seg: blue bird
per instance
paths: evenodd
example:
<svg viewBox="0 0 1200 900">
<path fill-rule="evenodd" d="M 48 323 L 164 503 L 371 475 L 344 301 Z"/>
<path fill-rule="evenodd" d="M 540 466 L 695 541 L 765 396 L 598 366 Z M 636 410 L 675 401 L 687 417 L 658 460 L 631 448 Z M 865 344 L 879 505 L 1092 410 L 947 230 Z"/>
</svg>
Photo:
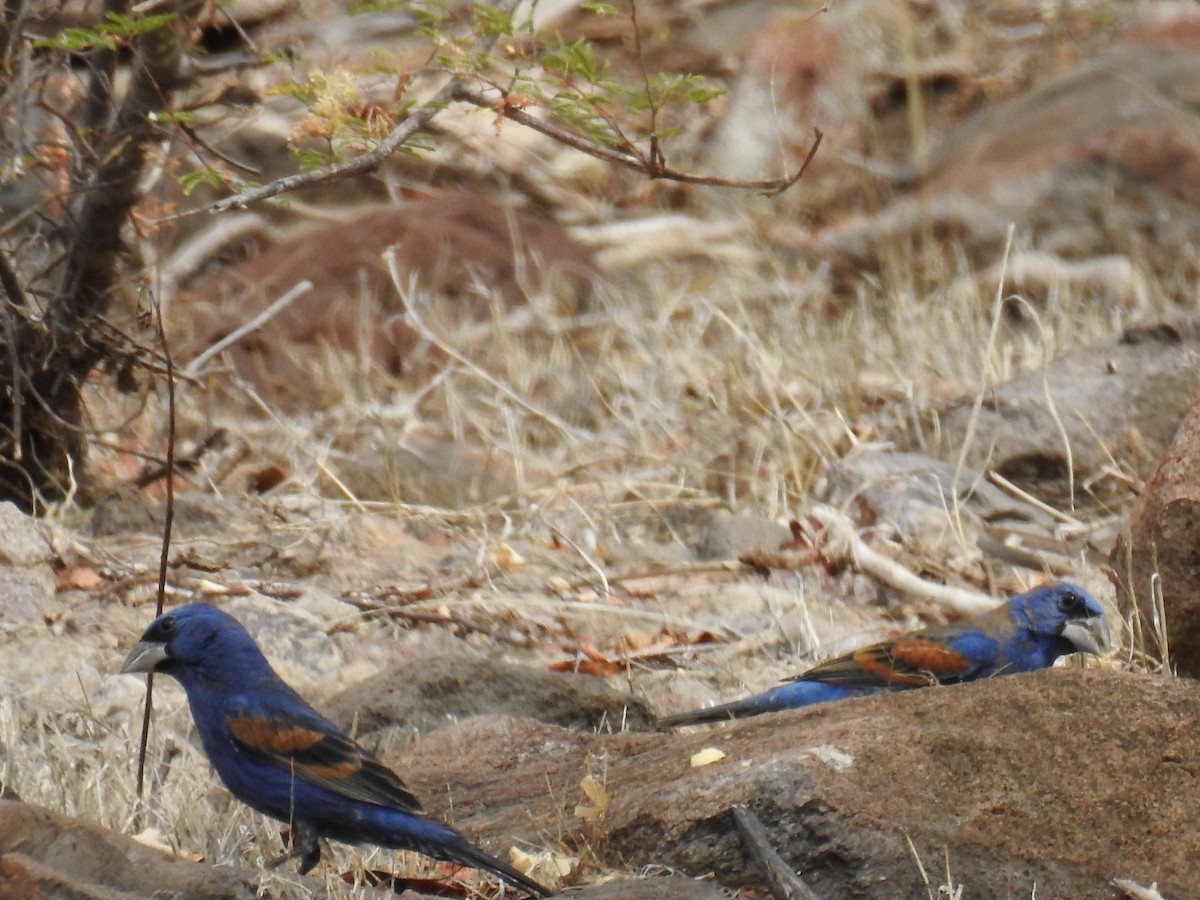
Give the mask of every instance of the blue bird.
<svg viewBox="0 0 1200 900">
<path fill-rule="evenodd" d="M 318 713 L 276 674 L 250 635 L 232 616 L 208 604 L 185 605 L 156 618 L 126 657 L 120 673 L 160 672 L 174 677 L 184 688 L 206 754 L 231 794 L 257 811 L 292 825 L 291 852 L 283 859 L 298 858 L 301 875 L 311 870 L 320 860 L 319 837 L 416 851 L 431 857 L 487 871 L 537 897 L 551 896 L 548 889 L 474 845 L 452 827 L 424 818 L 419 802 L 398 776 Z"/>
<path fill-rule="evenodd" d="M 967 618 L 947 625 L 923 629 L 828 660 L 770 690 L 742 700 L 658 719 L 659 726 L 667 727 L 722 721 L 858 696 L 924 687 L 936 684 L 945 685 L 1047 668 L 1063 655 L 1078 652 L 1100 654 L 1110 641 L 1105 615 L 1096 600 L 1080 588 L 1065 582 L 1038 587 L 1012 598 L 983 616 Z"/>
</svg>

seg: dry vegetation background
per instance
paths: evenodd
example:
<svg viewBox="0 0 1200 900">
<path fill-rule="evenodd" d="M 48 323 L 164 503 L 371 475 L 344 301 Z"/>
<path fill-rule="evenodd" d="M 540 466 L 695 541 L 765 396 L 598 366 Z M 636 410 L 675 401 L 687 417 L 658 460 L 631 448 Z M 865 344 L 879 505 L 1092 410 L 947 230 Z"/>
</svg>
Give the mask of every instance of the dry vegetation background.
<svg viewBox="0 0 1200 900">
<path fill-rule="evenodd" d="M 1023 567 L 981 546 L 952 503 L 922 523 L 876 521 L 830 479 L 839 461 L 898 448 L 983 472 L 994 462 L 966 433 L 942 428 L 947 411 L 986 407 L 998 386 L 1023 373 L 1050 378 L 1063 355 L 1112 342 L 1131 324 L 1176 320 L 1194 309 L 1196 267 L 1189 117 L 1171 106 L 1200 76 L 1171 57 L 1200 43 L 1200 21 L 1189 3 L 993 2 L 685 3 L 638 3 L 644 60 L 654 69 L 698 72 L 727 93 L 688 110 L 666 148 L 672 166 L 730 177 L 771 178 L 796 170 L 819 126 L 826 138 L 806 178 L 779 197 L 656 181 L 597 162 L 485 110 L 456 105 L 434 120 L 427 153 L 395 158 L 373 174 L 236 211 L 164 219 L 223 196 L 207 185 L 185 197 L 178 179 L 199 164 L 187 140 L 164 146 L 138 211 L 137 270 L 118 324 L 133 333 L 150 296 L 160 300 L 178 366 L 178 452 L 189 464 L 177 479 L 169 604 L 202 596 L 244 617 L 288 679 L 317 702 L 403 660 L 499 658 L 605 676 L 658 713 L 759 689 L 863 637 L 947 617 L 936 603 L 889 587 L 797 539 L 785 523 L 809 524 L 815 499 L 838 502 L 866 540 L 924 578 L 999 596 L 1065 573 L 1116 606 L 1101 561 L 1141 482 L 1184 410 L 1177 402 L 1086 472 L 1007 472 L 1034 494 L 1022 539 L 1047 553 Z M 58 583 L 36 617 L 9 612 L 0 654 L 10 678 L 0 693 L 0 781 L 25 799 L 129 833 L 145 828 L 183 854 L 256 865 L 278 851 L 277 831 L 216 789 L 193 744 L 179 691 L 159 685 L 148 798 L 135 797 L 132 756 L 141 684 L 109 675 L 150 615 L 164 505 L 163 481 L 135 486 L 164 456 L 167 413 L 162 379 L 145 377 L 127 394 L 100 372 L 88 391 L 91 479 L 44 517 Z M 352 15 L 333 2 L 231 5 L 248 39 L 226 24 L 210 29 L 211 54 L 288 49 L 287 59 L 194 83 L 197 142 L 254 165 L 260 182 L 293 168 L 288 146 L 313 146 L 340 108 L 384 107 L 395 80 L 373 72 L 381 63 L 413 69 L 417 94 L 435 80 L 419 71 L 427 50 L 403 9 Z M 589 38 L 624 77 L 638 77 L 625 6 L 606 18 L 541 3 L 539 26 Z M 395 867 L 392 854 L 339 848 L 320 896 L 375 896 L 338 872 Z M 609 871 L 547 823 L 530 847 L 548 879 L 558 853 L 585 861 L 573 877 L 595 882 Z M 1135 631 L 1105 665 L 1155 671 L 1165 664 L 1162 639 Z M 195 359 L 306 278 L 315 286 L 221 354 Z M 264 877 L 267 896 L 311 889 L 278 869 Z M 279 87 L 306 82 L 320 98 L 307 107 Z"/>
</svg>

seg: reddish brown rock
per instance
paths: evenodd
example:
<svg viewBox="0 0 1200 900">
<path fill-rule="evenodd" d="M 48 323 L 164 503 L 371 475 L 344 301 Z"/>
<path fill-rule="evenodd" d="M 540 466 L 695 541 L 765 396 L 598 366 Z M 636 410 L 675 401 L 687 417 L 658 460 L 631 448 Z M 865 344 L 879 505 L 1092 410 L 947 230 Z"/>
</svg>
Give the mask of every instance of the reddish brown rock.
<svg viewBox="0 0 1200 900">
<path fill-rule="evenodd" d="M 209 867 L 169 856 L 118 833 L 29 804 L 0 800 L 0 900 L 35 900 L 40 897 L 61 900 L 132 900 L 153 896 L 175 896 L 206 900 L 247 900 L 256 896 L 253 886 L 254 874 L 226 867 Z"/>
<path fill-rule="evenodd" d="M 1200 762 L 1200 688 L 1188 681 L 1107 671 L 1052 670 L 959 686 L 854 700 L 752 719 L 691 734 L 586 735 L 513 718 L 479 718 L 434 733 L 388 758 L 427 803 L 502 854 L 513 841 L 583 848 L 622 865 L 666 864 L 696 876 L 712 871 L 727 886 L 762 885 L 762 877 L 746 854 L 729 808 L 747 802 L 765 823 L 781 853 L 822 898 L 903 898 L 927 896 L 908 838 L 934 879 L 947 867 L 972 897 L 1038 897 L 1109 898 L 1113 876 L 1158 883 L 1165 896 L 1200 896 L 1200 873 L 1194 858 L 1200 830 L 1195 811 L 1194 770 Z M 588 773 L 601 780 L 612 802 L 603 815 L 580 819 L 575 807 L 591 805 L 578 786 Z M 726 752 L 723 762 L 690 768 L 691 755 L 709 745 Z"/>
<path fill-rule="evenodd" d="M 525 302 L 529 292 L 557 288 L 554 295 L 569 307 L 584 301 L 595 273 L 589 254 L 546 215 L 530 209 L 509 209 L 483 194 L 463 190 L 440 192 L 400 207 L 370 207 L 346 221 L 304 228 L 236 266 L 182 292 L 171 304 L 171 327 L 185 361 L 202 352 L 263 311 L 305 278 L 314 286 L 228 350 L 226 357 L 239 375 L 253 383 L 269 400 L 295 409 L 321 406 L 321 353 L 330 350 L 370 362 L 393 375 L 409 364 L 420 337 L 403 321 L 403 303 L 393 285 L 382 254 L 394 246 L 397 268 L 406 287 L 410 276 L 421 296 L 430 295 L 435 317 L 458 321 L 482 319 L 491 313 L 494 298 L 511 305 Z"/>
<path fill-rule="evenodd" d="M 981 106 L 976 113 L 950 125 L 931 151 L 927 165 L 920 165 L 919 189 L 903 194 L 877 215 L 850 217 L 821 234 L 820 251 L 851 282 L 866 268 L 883 267 L 891 256 L 935 234 L 937 244 L 968 255 L 989 268 L 1003 256 L 1010 228 L 1015 225 L 1016 249 L 1031 248 L 1068 263 L 1099 258 L 1112 259 L 1130 270 L 1134 284 L 1105 286 L 1101 279 L 1072 289 L 1104 307 L 1147 302 L 1138 269 L 1145 266 L 1166 276 L 1155 288 L 1187 301 L 1197 270 L 1188 250 L 1200 236 L 1192 211 L 1200 195 L 1200 142 L 1194 93 L 1200 68 L 1200 54 L 1177 34 L 1149 32 L 1089 54 L 1072 67 L 1044 78 L 1019 95 Z M 1053 293 L 1048 283 L 1031 298 L 1036 304 Z M 932 268 L 931 289 L 940 285 L 941 267 Z"/>
<path fill-rule="evenodd" d="M 1137 609 L 1150 653 L 1161 653 L 1161 627 L 1151 588 L 1157 585 L 1161 590 L 1170 660 L 1180 673 L 1200 678 L 1200 399 L 1189 410 L 1171 444 L 1149 478 L 1109 559 L 1120 583 L 1119 597 L 1126 612 Z"/>
</svg>

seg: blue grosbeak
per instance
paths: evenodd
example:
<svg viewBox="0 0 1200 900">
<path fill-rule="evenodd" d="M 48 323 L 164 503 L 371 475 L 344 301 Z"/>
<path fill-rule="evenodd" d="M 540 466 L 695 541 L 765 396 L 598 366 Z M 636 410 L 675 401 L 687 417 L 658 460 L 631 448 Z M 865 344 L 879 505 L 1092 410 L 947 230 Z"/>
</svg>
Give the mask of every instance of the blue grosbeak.
<svg viewBox="0 0 1200 900">
<path fill-rule="evenodd" d="M 1074 585 L 1062 583 L 1042 586 L 1011 598 L 986 615 L 913 632 L 821 663 L 801 675 L 763 693 L 738 701 L 659 719 L 664 727 L 720 721 L 863 695 L 969 681 L 1050 667 L 1059 656 L 1076 652 L 1099 653 L 1110 641 L 1102 609 L 1092 597 Z"/>
<path fill-rule="evenodd" d="M 247 806 L 292 825 L 291 858 L 299 858 L 301 875 L 312 869 L 320 859 L 319 837 L 417 851 L 432 857 L 488 871 L 537 897 L 550 896 L 546 888 L 475 846 L 453 828 L 421 816 L 421 805 L 396 774 L 342 733 L 299 696 L 274 671 L 246 630 L 228 614 L 206 604 L 189 604 L 155 618 L 123 663 L 121 673 L 158 671 L 176 678 L 185 690 L 205 752 L 228 789 Z"/>
</svg>

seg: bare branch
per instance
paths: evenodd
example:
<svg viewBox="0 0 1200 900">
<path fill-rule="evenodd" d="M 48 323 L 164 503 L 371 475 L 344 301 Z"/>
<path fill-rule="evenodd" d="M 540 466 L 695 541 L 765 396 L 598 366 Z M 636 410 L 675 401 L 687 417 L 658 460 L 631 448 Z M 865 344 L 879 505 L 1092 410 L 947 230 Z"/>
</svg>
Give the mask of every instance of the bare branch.
<svg viewBox="0 0 1200 900">
<path fill-rule="evenodd" d="M 376 147 L 353 158 L 308 171 L 284 177 L 215 202 L 208 206 L 151 220 L 157 224 L 204 213 L 218 213 L 241 208 L 283 194 L 371 171 L 380 165 L 451 102 L 457 100 L 489 110 L 503 104 L 513 95 L 501 90 L 499 102 L 470 87 L 457 76 L 452 76 L 435 94 L 406 118 Z M 786 191 L 801 179 L 821 144 L 823 133 L 814 127 L 814 142 L 801 166 L 794 174 L 779 179 L 745 180 L 683 172 L 668 167 L 661 160 L 661 154 L 649 160 L 634 154 L 595 143 L 553 123 L 534 117 L 513 104 L 505 107 L 504 117 L 545 135 L 558 142 L 598 159 L 641 172 L 650 177 L 682 183 L 757 191 L 773 196 Z"/>
<path fill-rule="evenodd" d="M 453 99 L 459 76 L 452 77 L 430 98 L 394 128 L 378 146 L 353 158 L 279 179 L 220 200 L 205 208 L 156 220 L 167 221 L 199 212 L 217 213 L 239 208 L 289 192 L 371 171 L 399 149 L 407 140 L 424 127 Z"/>
<path fill-rule="evenodd" d="M 210 360 L 247 335 L 260 328 L 284 309 L 301 296 L 313 289 L 312 281 L 305 279 L 300 281 L 251 320 L 243 324 L 209 347 L 189 363 L 183 370 L 183 374 L 188 377 L 196 377 Z"/>
<path fill-rule="evenodd" d="M 823 138 L 823 132 L 814 127 L 814 142 L 800 168 L 793 174 L 779 179 L 757 180 L 743 180 L 682 172 L 621 150 L 595 143 L 552 122 L 532 116 L 510 100 L 514 97 L 502 89 L 498 100 L 493 99 L 483 92 L 477 91 L 461 82 L 456 82 L 452 98 L 485 109 L 504 108 L 504 118 L 515 122 L 547 136 L 556 141 L 600 160 L 642 172 L 650 177 L 690 184 L 758 191 L 775 196 L 791 187 L 801 179 L 815 155 Z"/>
<path fill-rule="evenodd" d="M 739 832 L 751 855 L 762 868 L 772 895 L 777 900 L 821 900 L 818 896 L 808 887 L 783 859 L 771 843 L 765 827 L 761 821 L 747 805 L 738 803 L 732 809 Z"/>
<path fill-rule="evenodd" d="M 460 76 L 456 74 L 451 76 L 437 91 L 394 128 L 378 146 L 353 158 L 294 175 L 282 178 L 213 203 L 208 207 L 166 217 L 157 221 L 167 221 L 202 212 L 217 213 L 239 208 L 288 192 L 368 172 L 376 168 L 403 146 L 406 141 L 423 128 L 450 103 L 454 96 Z M 496 42 L 498 35 L 487 35 L 474 41 L 472 50 L 485 50 Z M 512 9 L 516 0 L 505 0 L 497 6 L 500 10 Z"/>
<path fill-rule="evenodd" d="M 641 72 L 642 80 L 646 93 L 650 117 L 650 147 L 649 164 L 657 169 L 661 170 L 667 167 L 657 134 L 660 109 L 652 87 L 643 49 L 640 27 L 638 21 L 636 0 L 630 0 L 630 20 L 633 34 L 635 53 Z"/>
</svg>

